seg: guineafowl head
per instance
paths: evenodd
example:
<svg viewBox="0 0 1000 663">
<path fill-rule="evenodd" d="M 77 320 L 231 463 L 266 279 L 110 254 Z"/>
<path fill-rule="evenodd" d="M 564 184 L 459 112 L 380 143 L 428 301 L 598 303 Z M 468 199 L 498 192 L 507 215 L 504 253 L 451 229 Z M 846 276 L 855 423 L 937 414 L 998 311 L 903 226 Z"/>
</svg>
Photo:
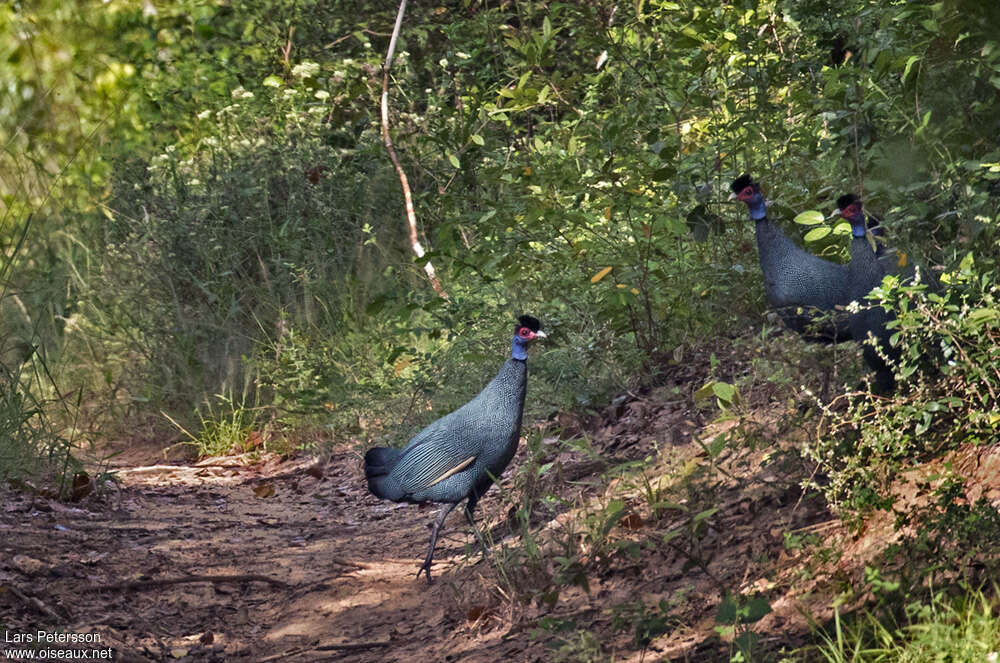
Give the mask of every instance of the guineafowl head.
<svg viewBox="0 0 1000 663">
<path fill-rule="evenodd" d="M 764 199 L 760 189 L 759 183 L 753 180 L 749 174 L 743 174 L 732 182 L 730 186 L 732 193 L 729 197 L 730 200 L 739 200 L 745 203 L 749 207 L 751 219 L 758 220 L 766 217 L 766 208 Z"/>
<path fill-rule="evenodd" d="M 852 231 L 852 235 L 856 237 L 864 237 L 867 231 L 867 224 L 865 215 L 863 211 L 863 202 L 854 194 L 848 193 L 837 198 L 837 209 L 835 213 L 839 215 L 851 223 Z"/>
<path fill-rule="evenodd" d="M 536 338 L 546 338 L 546 334 L 540 328 L 540 323 L 538 319 L 528 315 L 523 315 L 518 318 L 512 343 L 512 358 L 524 360 L 527 356 L 527 348 Z"/>
</svg>

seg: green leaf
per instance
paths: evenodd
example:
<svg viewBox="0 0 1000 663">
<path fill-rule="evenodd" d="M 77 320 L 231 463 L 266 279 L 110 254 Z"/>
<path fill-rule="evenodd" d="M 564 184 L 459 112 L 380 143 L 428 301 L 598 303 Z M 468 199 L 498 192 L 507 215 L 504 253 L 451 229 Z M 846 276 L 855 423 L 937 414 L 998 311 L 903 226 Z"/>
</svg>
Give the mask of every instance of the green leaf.
<svg viewBox="0 0 1000 663">
<path fill-rule="evenodd" d="M 697 390 L 693 395 L 693 398 L 696 404 L 709 399 L 714 396 L 714 382 L 710 381 Z"/>
<path fill-rule="evenodd" d="M 772 611 L 771 607 L 766 599 L 762 597 L 758 597 L 753 599 L 740 610 L 741 614 L 741 622 L 747 624 L 757 622 Z"/>
<path fill-rule="evenodd" d="M 675 176 L 678 170 L 673 166 L 665 166 L 654 171 L 650 176 L 653 181 L 665 181 Z"/>
<path fill-rule="evenodd" d="M 608 505 L 605 510 L 608 514 L 601 528 L 601 536 L 605 537 L 618 522 L 628 514 L 628 510 L 624 502 L 616 499 L 611 501 Z"/>
<path fill-rule="evenodd" d="M 482 146 L 485 144 L 484 138 L 481 135 L 475 134 L 470 135 L 470 140 L 477 145 Z"/>
<path fill-rule="evenodd" d="M 975 325 L 979 325 L 1000 319 L 1000 310 L 993 308 L 979 308 L 973 310 L 968 313 L 967 318 L 969 322 Z"/>
<path fill-rule="evenodd" d="M 448 153 L 448 159 L 452 166 L 456 168 L 460 168 L 460 162 L 457 156 L 451 153 Z"/>
<path fill-rule="evenodd" d="M 714 507 L 709 509 L 704 510 L 697 514 L 692 518 L 692 524 L 696 524 L 701 522 L 709 518 L 716 513 L 719 509 L 719 507 Z"/>
<path fill-rule="evenodd" d="M 804 242 L 816 242 L 828 236 L 831 232 L 831 228 L 826 226 L 811 229 L 804 237 Z"/>
<path fill-rule="evenodd" d="M 905 84 L 906 81 L 913 65 L 921 59 L 919 55 L 911 55 L 907 60 L 905 64 L 904 70 L 901 82 Z"/>
<path fill-rule="evenodd" d="M 730 384 L 722 382 L 714 382 L 712 385 L 712 391 L 717 398 L 725 403 L 730 404 L 733 402 L 737 392 L 736 387 Z"/>
<path fill-rule="evenodd" d="M 928 125 L 933 111 L 928 110 L 924 115 L 921 122 L 920 126 L 915 130 L 915 135 L 921 135 Z"/>
<path fill-rule="evenodd" d="M 814 210 L 807 210 L 797 215 L 794 219 L 795 223 L 803 225 L 815 225 L 825 222 L 825 217 L 821 212 Z"/>
<path fill-rule="evenodd" d="M 739 607 L 733 595 L 727 594 L 719 606 L 716 617 L 716 622 L 720 624 L 735 624 L 738 618 Z"/>
<path fill-rule="evenodd" d="M 726 446 L 727 440 L 725 435 L 717 435 L 707 448 L 710 458 L 716 458 Z"/>
</svg>

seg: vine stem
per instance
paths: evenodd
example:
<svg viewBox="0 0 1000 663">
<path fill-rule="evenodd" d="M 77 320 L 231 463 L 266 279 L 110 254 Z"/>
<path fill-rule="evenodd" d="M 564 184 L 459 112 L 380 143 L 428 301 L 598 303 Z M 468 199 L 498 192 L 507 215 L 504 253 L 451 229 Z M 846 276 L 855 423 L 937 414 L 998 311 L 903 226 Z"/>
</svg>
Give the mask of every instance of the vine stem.
<svg viewBox="0 0 1000 663">
<path fill-rule="evenodd" d="M 420 242 L 411 191 L 406 174 L 399 161 L 392 142 L 389 127 L 389 91 L 390 73 L 397 41 L 408 0 L 401 0 L 392 34 L 390 40 L 383 69 L 383 75 L 381 101 L 381 131 L 384 145 L 397 173 L 403 193 L 410 245 L 417 258 L 424 258 L 425 252 Z M 438 295 L 445 299 L 449 298 L 430 260 L 424 263 L 424 269 L 433 288 Z"/>
</svg>

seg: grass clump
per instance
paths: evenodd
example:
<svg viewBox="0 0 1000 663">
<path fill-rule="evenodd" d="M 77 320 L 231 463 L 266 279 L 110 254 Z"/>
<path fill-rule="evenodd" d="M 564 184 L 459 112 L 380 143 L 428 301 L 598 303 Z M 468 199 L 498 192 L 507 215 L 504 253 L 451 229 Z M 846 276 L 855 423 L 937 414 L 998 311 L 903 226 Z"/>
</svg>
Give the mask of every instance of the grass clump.
<svg viewBox="0 0 1000 663">
<path fill-rule="evenodd" d="M 828 663 L 923 663 L 933 661 L 976 662 L 993 663 L 1000 657 L 1000 616 L 995 599 L 982 590 L 968 590 L 955 597 L 941 591 L 927 601 L 911 603 L 906 606 L 903 624 L 888 622 L 867 611 L 847 625 L 837 612 L 831 630 L 820 635 L 821 643 L 813 649 L 800 651 L 802 661 L 824 661 Z"/>
</svg>

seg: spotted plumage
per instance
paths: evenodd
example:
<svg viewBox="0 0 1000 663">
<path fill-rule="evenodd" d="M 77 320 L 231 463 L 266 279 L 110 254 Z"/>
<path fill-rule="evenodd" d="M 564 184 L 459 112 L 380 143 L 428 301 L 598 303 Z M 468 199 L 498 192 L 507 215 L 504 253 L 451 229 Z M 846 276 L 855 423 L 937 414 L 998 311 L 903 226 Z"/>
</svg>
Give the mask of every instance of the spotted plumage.
<svg viewBox="0 0 1000 663">
<path fill-rule="evenodd" d="M 365 473 L 370 491 L 379 497 L 398 502 L 420 503 L 433 502 L 444 504 L 433 527 L 429 552 L 417 575 L 425 571 L 431 582 L 430 569 L 438 532 L 448 514 L 459 502 L 466 501 L 466 515 L 479 538 L 472 515 L 478 500 L 503 472 L 515 454 L 519 441 L 527 379 L 526 348 L 537 338 L 545 338 L 538 320 L 530 316 L 521 316 L 515 328 L 511 356 L 493 379 L 475 398 L 451 413 L 435 421 L 413 437 L 404 449 L 372 448 L 365 455 Z"/>
<path fill-rule="evenodd" d="M 895 381 L 890 363 L 899 358 L 899 351 L 889 343 L 890 334 L 886 324 L 893 318 L 883 307 L 871 304 L 866 298 L 873 288 L 881 284 L 887 273 L 886 261 L 882 260 L 868 239 L 868 224 L 861 199 L 852 194 L 846 194 L 837 199 L 838 213 L 850 223 L 852 228 L 852 239 L 850 247 L 851 260 L 848 264 L 848 290 L 851 300 L 859 303 L 860 311 L 850 314 L 849 323 L 852 337 L 861 343 L 865 362 L 875 373 L 876 387 L 880 393 L 891 393 L 895 387 Z"/>
<path fill-rule="evenodd" d="M 755 229 L 765 293 L 769 304 L 776 309 L 786 326 L 802 335 L 807 340 L 819 342 L 841 342 L 850 339 L 847 316 L 836 309 L 850 302 L 846 287 L 847 275 L 846 266 L 825 260 L 807 252 L 786 235 L 767 217 L 765 202 L 758 183 L 745 173 L 730 184 L 733 194 L 729 197 L 747 203 Z"/>
</svg>

